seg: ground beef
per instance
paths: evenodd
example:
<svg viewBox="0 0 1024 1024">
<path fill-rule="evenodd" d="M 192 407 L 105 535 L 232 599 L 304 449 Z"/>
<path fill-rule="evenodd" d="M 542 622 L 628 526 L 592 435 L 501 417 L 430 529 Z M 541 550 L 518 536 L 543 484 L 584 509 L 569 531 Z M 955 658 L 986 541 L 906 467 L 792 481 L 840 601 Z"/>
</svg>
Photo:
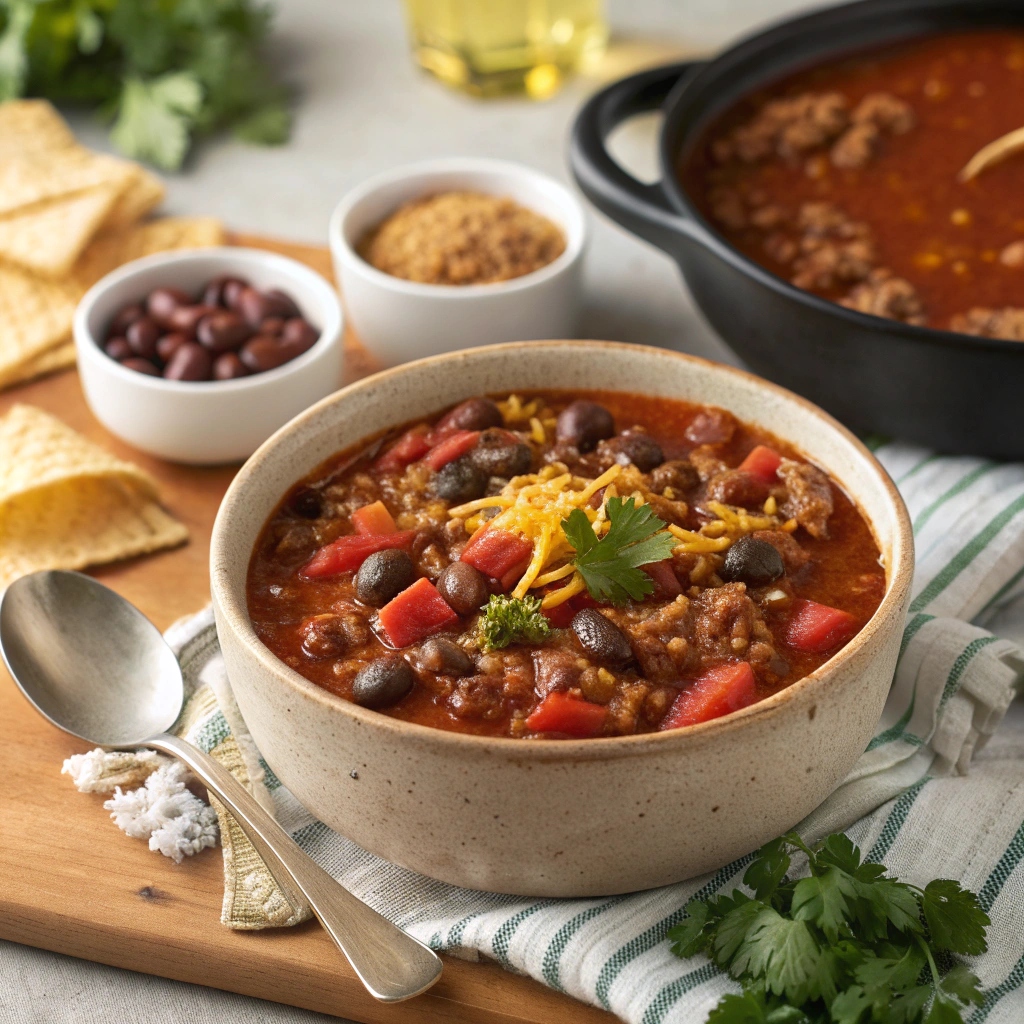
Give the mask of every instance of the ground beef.
<svg viewBox="0 0 1024 1024">
<path fill-rule="evenodd" d="M 707 499 L 721 502 L 730 505 L 751 509 L 760 508 L 769 496 L 769 487 L 764 481 L 741 469 L 730 469 L 716 475 L 708 481 L 706 489 Z"/>
<path fill-rule="evenodd" d="M 830 159 L 834 166 L 844 169 L 856 169 L 865 166 L 877 150 L 883 134 L 874 123 L 866 122 L 852 125 L 833 145 L 830 151 Z"/>
<path fill-rule="evenodd" d="M 532 656 L 534 671 L 534 687 L 538 695 L 544 696 L 553 691 L 564 691 L 578 684 L 582 670 L 587 666 L 586 661 L 567 651 L 546 647 L 534 650 Z"/>
<path fill-rule="evenodd" d="M 688 460 L 674 460 L 666 462 L 654 469 L 650 474 L 650 484 L 653 491 L 663 494 L 670 488 L 676 496 L 684 494 L 698 485 L 700 481 L 698 473 L 692 462 Z"/>
<path fill-rule="evenodd" d="M 614 735 L 628 735 L 636 732 L 638 721 L 647 698 L 651 691 L 650 685 L 642 679 L 621 686 L 608 704 L 608 715 L 605 727 L 606 733 Z"/>
<path fill-rule="evenodd" d="M 1024 308 L 1010 307 L 995 309 L 976 307 L 963 314 L 959 314 L 951 318 L 950 329 L 957 332 L 976 336 L 1018 341 L 1024 341 Z"/>
<path fill-rule="evenodd" d="M 728 443 L 732 438 L 738 426 L 738 422 L 734 416 L 726 410 L 714 408 L 708 408 L 700 412 L 690 423 L 684 432 L 686 439 L 697 445 L 721 444 Z"/>
<path fill-rule="evenodd" d="M 916 325 L 924 325 L 926 321 L 922 303 L 915 288 L 909 281 L 895 276 L 884 267 L 871 272 L 867 279 L 858 285 L 844 298 L 839 301 L 841 305 L 859 312 L 892 319 Z"/>
<path fill-rule="evenodd" d="M 725 472 L 728 468 L 726 463 L 719 457 L 716 449 L 710 445 L 701 445 L 689 452 L 689 460 L 702 482 L 707 482 L 713 477 Z"/>
<path fill-rule="evenodd" d="M 1007 245 L 1001 252 L 999 256 L 1000 262 L 1004 265 L 1013 268 L 1024 268 L 1024 240 L 1020 240 Z"/>
<path fill-rule="evenodd" d="M 711 189 L 708 196 L 709 207 L 712 217 L 717 221 L 732 230 L 740 230 L 747 226 L 748 218 L 745 204 L 739 192 L 734 189 L 723 187 Z"/>
<path fill-rule="evenodd" d="M 710 663 L 739 659 L 748 661 L 755 670 L 768 677 L 777 678 L 786 674 L 788 667 L 775 651 L 770 631 L 756 605 L 748 595 L 744 583 L 730 583 L 704 591 L 693 602 L 695 614 L 693 631 L 694 641 L 704 659 Z"/>
<path fill-rule="evenodd" d="M 901 135 L 909 131 L 916 125 L 917 121 L 913 108 L 906 102 L 888 92 L 879 92 L 866 95 L 851 113 L 851 120 L 855 125 L 869 123 L 882 130 L 894 135 Z"/>
<path fill-rule="evenodd" d="M 877 257 L 868 227 L 863 223 L 852 219 L 840 208 L 829 202 L 806 202 L 801 205 L 797 219 L 797 229 L 802 233 L 798 245 L 798 255 L 793 262 L 794 275 L 791 280 L 798 288 L 829 289 L 842 282 L 856 282 L 864 279 L 875 265 Z"/>
<path fill-rule="evenodd" d="M 782 557 L 786 572 L 791 574 L 802 568 L 811 558 L 810 553 L 803 549 L 791 534 L 780 530 L 762 530 L 753 532 L 752 536 L 756 539 L 762 540 L 773 545 Z"/>
<path fill-rule="evenodd" d="M 816 539 L 828 537 L 827 522 L 833 511 L 833 497 L 830 483 L 825 475 L 813 465 L 784 458 L 777 473 L 786 485 L 787 497 L 780 509 L 785 516 L 793 518 Z"/>
</svg>

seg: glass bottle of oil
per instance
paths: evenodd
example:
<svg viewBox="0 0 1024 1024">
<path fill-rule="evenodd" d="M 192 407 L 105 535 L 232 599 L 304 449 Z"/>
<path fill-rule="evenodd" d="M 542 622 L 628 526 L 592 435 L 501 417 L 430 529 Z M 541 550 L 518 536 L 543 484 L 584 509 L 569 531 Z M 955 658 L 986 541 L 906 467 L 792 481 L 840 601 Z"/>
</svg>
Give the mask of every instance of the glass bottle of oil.
<svg viewBox="0 0 1024 1024">
<path fill-rule="evenodd" d="M 484 96 L 521 92 L 540 100 L 556 92 L 566 74 L 596 62 L 605 49 L 608 33 L 603 0 L 405 0 L 414 54 L 420 65 L 447 83 L 472 94 Z"/>
</svg>

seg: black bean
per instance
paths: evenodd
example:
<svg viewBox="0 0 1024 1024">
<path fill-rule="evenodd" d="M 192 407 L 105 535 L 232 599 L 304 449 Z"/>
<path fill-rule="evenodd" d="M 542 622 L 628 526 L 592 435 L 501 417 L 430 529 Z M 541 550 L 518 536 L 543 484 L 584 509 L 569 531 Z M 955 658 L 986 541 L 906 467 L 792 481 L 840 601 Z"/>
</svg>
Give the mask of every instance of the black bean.
<svg viewBox="0 0 1024 1024">
<path fill-rule="evenodd" d="M 163 375 L 166 379 L 182 381 L 205 381 L 210 379 L 212 364 L 212 358 L 209 352 L 202 346 L 195 342 L 188 341 L 178 347 L 172 356 L 165 369 Z"/>
<path fill-rule="evenodd" d="M 289 508 L 300 517 L 311 520 L 320 518 L 322 511 L 322 501 L 320 493 L 316 489 L 309 487 L 302 487 L 291 497 L 288 503 Z"/>
<path fill-rule="evenodd" d="M 621 667 L 633 659 L 633 652 L 628 640 L 622 631 L 606 617 L 594 608 L 582 609 L 575 615 L 571 623 L 571 627 L 586 653 L 602 664 L 609 667 Z"/>
<path fill-rule="evenodd" d="M 480 397 L 467 400 L 458 405 L 446 414 L 438 423 L 438 428 L 450 428 L 464 430 L 485 430 L 491 427 L 499 427 L 503 425 L 503 417 L 496 403 L 489 398 Z"/>
<path fill-rule="evenodd" d="M 474 465 L 489 477 L 493 476 L 509 478 L 529 472 L 532 462 L 532 453 L 530 447 L 508 431 L 491 428 L 483 431 L 476 445 L 468 456 Z"/>
<path fill-rule="evenodd" d="M 300 633 L 302 637 L 302 649 L 309 656 L 315 658 L 340 657 L 348 648 L 350 643 L 346 628 L 345 620 L 339 615 L 326 613 L 312 616 L 304 621 L 300 627 Z"/>
<path fill-rule="evenodd" d="M 783 577 L 785 569 L 781 555 L 774 545 L 766 541 L 746 535 L 731 545 L 727 552 L 719 574 L 727 582 L 743 582 L 753 585 L 765 585 Z"/>
<path fill-rule="evenodd" d="M 160 371 L 154 363 L 146 359 L 135 356 L 121 360 L 121 364 L 127 368 L 148 375 L 157 376 L 161 376 Z"/>
<path fill-rule="evenodd" d="M 110 337 L 103 347 L 107 355 L 118 361 L 130 358 L 134 355 L 133 351 L 125 338 L 120 336 Z"/>
<path fill-rule="evenodd" d="M 639 470 L 646 473 L 652 471 L 664 462 L 664 455 L 660 446 L 646 434 L 640 432 L 623 434 L 601 442 L 598 451 L 610 454 L 618 464 L 625 465 L 633 464 Z"/>
<path fill-rule="evenodd" d="M 443 637 L 436 637 L 426 641 L 417 653 L 417 664 L 421 669 L 438 674 L 457 676 L 464 676 L 472 673 L 474 666 L 470 658 L 456 642 Z"/>
<path fill-rule="evenodd" d="M 201 319 L 198 324 L 196 335 L 199 342 L 212 351 L 217 353 L 236 350 L 252 335 L 252 331 L 238 312 L 219 310 Z"/>
<path fill-rule="evenodd" d="M 227 380 L 240 378 L 250 375 L 248 370 L 235 352 L 226 352 L 217 356 L 214 361 L 212 375 L 214 380 Z"/>
<path fill-rule="evenodd" d="M 592 450 L 599 441 L 613 436 L 615 432 L 614 420 L 610 412 L 599 404 L 585 400 L 576 400 L 559 414 L 556 425 L 556 438 L 559 443 L 573 445 L 580 453 Z"/>
<path fill-rule="evenodd" d="M 396 704 L 410 692 L 414 684 L 414 673 L 408 664 L 399 657 L 379 658 L 361 669 L 354 679 L 352 687 L 352 699 L 354 703 L 370 708 L 379 709 Z"/>
<path fill-rule="evenodd" d="M 436 473 L 431 482 L 433 493 L 443 500 L 458 504 L 482 497 L 486 491 L 489 475 L 477 467 L 469 457 L 464 456 L 445 465 Z"/>
<path fill-rule="evenodd" d="M 131 324 L 127 329 L 125 336 L 134 353 L 144 359 L 153 360 L 156 356 L 156 344 L 162 332 L 156 322 L 148 317 L 142 317 Z"/>
<path fill-rule="evenodd" d="M 355 577 L 357 595 L 360 601 L 375 607 L 381 607 L 412 584 L 416 578 L 416 569 L 411 557 L 406 551 L 399 549 L 386 549 L 370 555 L 365 559 Z"/>
<path fill-rule="evenodd" d="M 465 562 L 457 561 L 452 563 L 443 570 L 436 584 L 438 591 L 448 604 L 460 615 L 468 615 L 479 610 L 489 599 L 489 589 L 486 577 L 479 570 Z"/>
<path fill-rule="evenodd" d="M 146 299 L 146 309 L 149 316 L 159 324 L 165 327 L 169 326 L 169 318 L 177 308 L 191 305 L 193 300 L 188 294 L 177 288 L 161 287 L 153 290 Z"/>
</svg>

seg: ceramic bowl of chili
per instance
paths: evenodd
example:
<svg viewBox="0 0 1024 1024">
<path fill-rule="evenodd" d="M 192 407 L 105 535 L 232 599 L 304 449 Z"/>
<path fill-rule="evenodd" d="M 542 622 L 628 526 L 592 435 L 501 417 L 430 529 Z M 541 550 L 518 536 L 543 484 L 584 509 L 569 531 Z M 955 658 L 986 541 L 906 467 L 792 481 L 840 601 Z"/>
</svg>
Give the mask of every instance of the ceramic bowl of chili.
<svg viewBox="0 0 1024 1024">
<path fill-rule="evenodd" d="M 823 95 L 851 90 L 844 68 L 860 66 L 864 88 L 911 99 L 921 125 L 898 140 L 903 153 L 917 145 L 917 157 L 887 163 L 874 190 L 859 197 L 879 215 L 873 227 L 909 255 L 928 244 L 925 221 L 916 224 L 907 210 L 931 208 L 947 221 L 957 208 L 978 206 L 990 180 L 1005 183 L 1002 195 L 977 213 L 975 233 L 958 244 L 995 253 L 1013 239 L 1012 233 L 981 240 L 981 226 L 1020 201 L 1013 174 L 1020 161 L 1010 161 L 965 186 L 956 174 L 980 143 L 1020 125 L 1019 88 L 1010 72 L 1002 88 L 980 86 L 985 98 L 971 100 L 984 110 L 931 132 L 927 145 L 914 143 L 950 92 L 969 99 L 981 66 L 957 52 L 959 38 L 1002 32 L 1010 49 L 1024 25 L 1019 0 L 864 0 L 824 8 L 774 24 L 705 61 L 680 63 L 641 72 L 600 90 L 580 110 L 572 131 L 570 161 L 576 181 L 591 201 L 616 222 L 666 252 L 679 264 L 691 295 L 714 328 L 751 369 L 812 399 L 851 427 L 907 439 L 945 451 L 1009 458 L 1024 457 L 1024 436 L 1018 424 L 1018 396 L 1024 383 L 1024 347 L 1019 340 L 956 333 L 948 316 L 922 324 L 874 315 L 870 303 L 844 305 L 792 283 L 798 278 L 745 247 L 708 210 L 707 197 L 688 172 L 708 148 L 710 134 L 744 104 L 771 99 L 792 82 L 791 98 L 804 89 Z M 653 109 L 663 114 L 658 143 L 659 181 L 638 182 L 611 157 L 604 142 L 619 123 Z M 962 295 L 966 284 L 981 282 L 985 269 L 964 267 L 963 281 L 947 269 L 944 281 L 961 295 L 962 306 L 1022 305 L 985 300 L 992 288 L 978 288 L 976 299 Z M 838 168 L 817 196 L 844 207 L 858 169 Z M 897 49 L 919 47 L 924 84 L 908 95 L 903 83 L 916 80 L 905 65 L 893 63 Z M 934 181 L 926 195 L 916 179 L 937 165 L 947 169 L 941 201 Z M 811 154 L 802 150 L 791 161 L 799 173 Z M 794 188 L 784 195 L 790 207 L 801 198 Z M 994 67 L 1003 57 L 988 55 Z"/>
<path fill-rule="evenodd" d="M 296 260 L 263 250 L 233 246 L 153 254 L 125 265 L 100 280 L 81 300 L 74 317 L 74 337 L 81 381 L 89 407 L 108 430 L 137 448 L 170 461 L 199 465 L 241 461 L 286 422 L 342 385 L 342 311 L 336 291 L 320 274 Z M 278 289 L 289 297 L 319 336 L 309 349 L 277 368 L 230 380 L 174 380 L 142 373 L 120 364 L 103 350 L 113 321 L 123 307 L 144 301 L 155 289 L 176 289 L 198 297 L 212 280 L 225 277 L 241 279 L 260 290 Z"/>
<path fill-rule="evenodd" d="M 913 540 L 906 509 L 886 473 L 858 438 L 806 400 L 742 371 L 659 349 L 602 342 L 552 341 L 491 346 L 420 360 L 355 383 L 308 410 L 272 437 L 242 468 L 224 498 L 212 533 L 211 595 L 226 666 L 238 704 L 259 748 L 274 772 L 313 814 L 376 855 L 446 882 L 491 891 L 554 897 L 606 895 L 668 884 L 727 863 L 798 823 L 836 787 L 865 748 L 884 704 L 898 652 L 912 576 Z M 432 416 L 473 396 L 553 388 L 568 390 L 605 389 L 716 406 L 796 450 L 842 489 L 870 527 L 885 573 L 884 591 L 874 613 L 840 651 L 780 691 L 740 710 L 698 724 L 628 735 L 549 739 L 468 734 L 408 721 L 358 705 L 311 682 L 261 642 L 249 610 L 247 582 L 264 527 L 299 480 L 307 478 L 332 456 L 382 432 Z"/>
</svg>

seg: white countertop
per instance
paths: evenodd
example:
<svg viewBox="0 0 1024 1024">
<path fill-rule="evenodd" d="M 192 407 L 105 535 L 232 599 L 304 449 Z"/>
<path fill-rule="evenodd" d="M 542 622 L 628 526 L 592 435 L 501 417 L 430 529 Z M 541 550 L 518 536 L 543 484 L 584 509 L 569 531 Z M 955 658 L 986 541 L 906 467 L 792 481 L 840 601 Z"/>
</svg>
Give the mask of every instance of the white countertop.
<svg viewBox="0 0 1024 1024">
<path fill-rule="evenodd" d="M 481 155 L 521 161 L 568 182 L 565 138 L 575 111 L 596 83 L 577 79 L 550 101 L 505 100 L 481 102 L 453 93 L 416 69 L 409 59 L 399 0 L 279 0 L 275 49 L 301 93 L 293 136 L 289 145 L 274 149 L 251 147 L 223 138 L 202 143 L 182 173 L 169 179 L 168 213 L 216 215 L 233 228 L 325 245 L 328 216 L 341 194 L 369 175 L 398 164 L 432 156 Z M 0 1024 L 97 1024 L 128 1020 L 149 1024 L 329 1021 L 333 1018 L 221 992 L 112 968 L 0 941 Z M 590 210 L 591 242 L 585 270 L 586 300 L 581 336 L 664 345 L 719 359 L 731 358 L 693 309 L 672 261 Z M 805 0 L 608 0 L 617 56 L 624 62 L 639 54 L 665 59 L 715 48 L 764 22 L 812 5 Z M 617 151 L 636 170 L 653 167 L 654 118 L 622 130 Z M 85 117 L 72 119 L 82 141 L 95 148 L 108 148 L 104 131 Z M 127 841 L 111 825 L 111 842 Z"/>
</svg>

